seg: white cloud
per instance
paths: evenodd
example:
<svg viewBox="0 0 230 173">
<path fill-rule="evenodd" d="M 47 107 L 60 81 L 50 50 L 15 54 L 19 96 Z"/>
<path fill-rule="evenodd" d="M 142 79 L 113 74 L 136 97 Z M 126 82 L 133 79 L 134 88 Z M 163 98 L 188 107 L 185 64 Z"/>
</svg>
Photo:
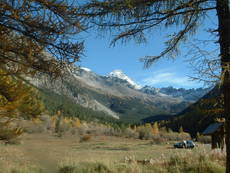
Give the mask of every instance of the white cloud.
<svg viewBox="0 0 230 173">
<path fill-rule="evenodd" d="M 170 85 L 176 87 L 185 87 L 187 88 L 198 87 L 199 84 L 195 82 L 190 80 L 189 77 L 183 76 L 181 76 L 173 72 L 161 71 L 157 71 L 159 72 L 155 72 L 151 75 L 150 75 L 142 80 L 142 83 L 145 85 L 149 85 L 158 87 L 159 86 L 168 86 Z"/>
</svg>

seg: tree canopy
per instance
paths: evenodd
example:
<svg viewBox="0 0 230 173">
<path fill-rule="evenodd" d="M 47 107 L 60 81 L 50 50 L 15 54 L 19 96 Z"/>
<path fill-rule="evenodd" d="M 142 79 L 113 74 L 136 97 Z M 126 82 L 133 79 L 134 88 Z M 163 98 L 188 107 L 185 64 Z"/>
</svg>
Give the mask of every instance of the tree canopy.
<svg viewBox="0 0 230 173">
<path fill-rule="evenodd" d="M 153 56 L 147 56 L 143 59 L 145 62 L 145 67 L 149 67 L 153 62 L 161 57 L 175 57 L 179 51 L 180 42 L 186 41 L 188 37 L 196 33 L 198 27 L 203 21 L 208 11 L 215 9 L 215 1 L 203 0 L 186 0 L 182 1 L 176 0 L 124 0 L 106 0 L 102 1 L 96 0 L 91 1 L 87 1 L 81 9 L 81 14 L 91 20 L 90 21 L 101 29 L 111 31 L 115 36 L 110 44 L 115 44 L 118 40 L 125 41 L 132 39 L 136 40 L 138 42 L 145 41 L 150 34 L 155 32 L 155 29 L 162 28 L 179 27 L 175 31 L 168 36 L 168 39 L 165 43 L 165 48 L 159 55 Z"/>
<path fill-rule="evenodd" d="M 1 0 L 0 5 L 0 67 L 6 71 L 5 75 L 10 74 L 10 75 L 33 74 L 36 72 L 46 73 L 50 75 L 59 76 L 62 72 L 63 64 L 73 63 L 79 59 L 83 49 L 83 41 L 76 40 L 78 34 L 85 29 L 81 24 L 81 19 L 76 15 L 77 11 L 76 3 L 74 1 L 62 0 L 57 0 L 53 1 L 49 0 Z"/>
<path fill-rule="evenodd" d="M 21 118 L 26 118 L 26 119 L 37 116 L 44 112 L 44 108 L 43 104 L 40 99 L 36 90 L 21 80 L 16 79 L 16 78 L 9 75 L 5 75 L 1 76 L 1 75 L 6 73 L 4 71 L 0 69 L 0 124 L 0 139 L 8 140 L 22 134 L 23 130 L 18 127 L 12 127 L 10 123 L 16 119 Z"/>
<path fill-rule="evenodd" d="M 73 0 L 72 1 L 66 0 L 1 0 L 0 3 L 0 117 L 1 121 L 0 136 L 1 139 L 5 139 L 9 136 L 16 137 L 22 133 L 21 129 L 10 128 L 9 125 L 12 120 L 19 117 L 30 118 L 41 114 L 44 110 L 43 105 L 38 97 L 36 89 L 28 85 L 25 80 L 28 76 L 32 76 L 37 73 L 44 73 L 55 78 L 63 75 L 64 69 L 67 65 L 78 61 L 83 51 L 84 46 L 82 41 L 77 40 L 77 34 L 78 34 L 85 29 L 81 24 L 81 20 L 77 14 L 77 3 Z"/>
</svg>

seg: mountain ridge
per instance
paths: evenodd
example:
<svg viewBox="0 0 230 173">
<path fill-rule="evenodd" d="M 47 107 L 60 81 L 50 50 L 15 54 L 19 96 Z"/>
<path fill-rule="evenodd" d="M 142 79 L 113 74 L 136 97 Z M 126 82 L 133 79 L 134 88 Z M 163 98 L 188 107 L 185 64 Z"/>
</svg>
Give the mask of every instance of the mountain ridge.
<svg viewBox="0 0 230 173">
<path fill-rule="evenodd" d="M 83 67 L 72 66 L 66 71 L 67 75 L 61 80 L 54 81 L 53 84 L 48 77 L 40 74 L 35 77 L 37 78 L 31 79 L 32 83 L 39 88 L 46 89 L 51 91 L 60 95 L 65 95 L 76 103 L 82 106 L 96 111 L 100 111 L 114 118 L 124 120 L 124 121 L 135 122 L 139 121 L 143 118 L 156 115 L 163 114 L 168 114 L 173 115 L 177 113 L 185 108 L 192 103 L 190 101 L 184 100 L 180 97 L 174 97 L 169 95 L 163 94 L 150 94 L 143 92 L 142 88 L 135 88 L 133 81 L 126 75 L 120 71 L 114 71 L 120 73 L 113 73 L 107 76 L 98 75 L 91 70 L 87 68 Z"/>
</svg>

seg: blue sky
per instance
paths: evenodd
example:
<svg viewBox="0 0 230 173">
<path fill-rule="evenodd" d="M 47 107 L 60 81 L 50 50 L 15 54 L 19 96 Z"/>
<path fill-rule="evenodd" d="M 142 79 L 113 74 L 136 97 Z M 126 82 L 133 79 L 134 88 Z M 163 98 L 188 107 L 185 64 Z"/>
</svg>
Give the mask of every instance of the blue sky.
<svg viewBox="0 0 230 173">
<path fill-rule="evenodd" d="M 112 37 L 109 35 L 104 35 L 103 37 L 99 37 L 96 33 L 92 32 L 87 33 L 84 39 L 86 40 L 85 45 L 86 47 L 85 52 L 85 56 L 81 60 L 81 61 L 78 65 L 89 68 L 98 74 L 102 75 L 106 75 L 112 71 L 117 69 L 121 70 L 137 83 L 141 85 L 148 85 L 156 87 L 160 87 L 173 86 L 177 88 L 183 87 L 184 88 L 193 88 L 202 87 L 204 83 L 200 83 L 197 81 L 193 81 L 187 76 L 193 76 L 194 72 L 189 65 L 186 58 L 184 58 L 183 53 L 186 52 L 186 48 L 182 48 L 182 55 L 174 59 L 161 59 L 154 64 L 148 69 L 143 69 L 143 63 L 138 60 L 147 55 L 157 55 L 164 46 L 162 41 L 166 39 L 166 35 L 160 31 L 156 31 L 146 36 L 149 38 L 147 43 L 141 44 L 137 44 L 132 41 L 122 44 L 118 43 L 115 47 L 110 47 L 110 42 Z M 205 32 L 205 29 L 213 27 L 215 25 L 215 15 L 212 14 L 205 23 L 202 24 L 196 37 L 200 39 L 206 39 L 210 36 Z M 211 48 L 214 48 L 212 44 Z"/>
</svg>

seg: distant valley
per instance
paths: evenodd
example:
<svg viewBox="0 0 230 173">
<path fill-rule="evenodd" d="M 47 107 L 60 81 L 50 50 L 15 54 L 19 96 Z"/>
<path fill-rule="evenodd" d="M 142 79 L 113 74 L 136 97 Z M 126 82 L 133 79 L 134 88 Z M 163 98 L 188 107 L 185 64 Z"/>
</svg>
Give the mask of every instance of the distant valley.
<svg viewBox="0 0 230 173">
<path fill-rule="evenodd" d="M 142 119 L 151 116 L 168 115 L 172 116 L 179 112 L 180 112 L 193 103 L 209 91 L 209 89 L 197 88 L 199 89 L 188 89 L 188 90 L 181 88 L 177 89 L 172 87 L 158 88 L 147 86 L 143 87 L 137 84 L 124 73 L 120 70 L 115 70 L 106 76 L 101 76 L 86 68 L 73 66 L 65 72 L 66 74 L 62 80 L 51 81 L 47 76 L 41 75 L 37 75 L 36 78 L 30 79 L 33 84 L 40 89 L 44 100 L 49 106 L 46 108 L 52 107 L 53 113 L 61 104 L 66 113 L 70 116 L 80 116 L 77 110 L 81 109 L 90 111 L 89 116 L 92 114 L 101 114 L 110 118 L 126 122 L 138 122 Z M 71 112 L 69 105 L 76 110 Z M 68 106 L 63 106 L 68 103 Z"/>
</svg>

